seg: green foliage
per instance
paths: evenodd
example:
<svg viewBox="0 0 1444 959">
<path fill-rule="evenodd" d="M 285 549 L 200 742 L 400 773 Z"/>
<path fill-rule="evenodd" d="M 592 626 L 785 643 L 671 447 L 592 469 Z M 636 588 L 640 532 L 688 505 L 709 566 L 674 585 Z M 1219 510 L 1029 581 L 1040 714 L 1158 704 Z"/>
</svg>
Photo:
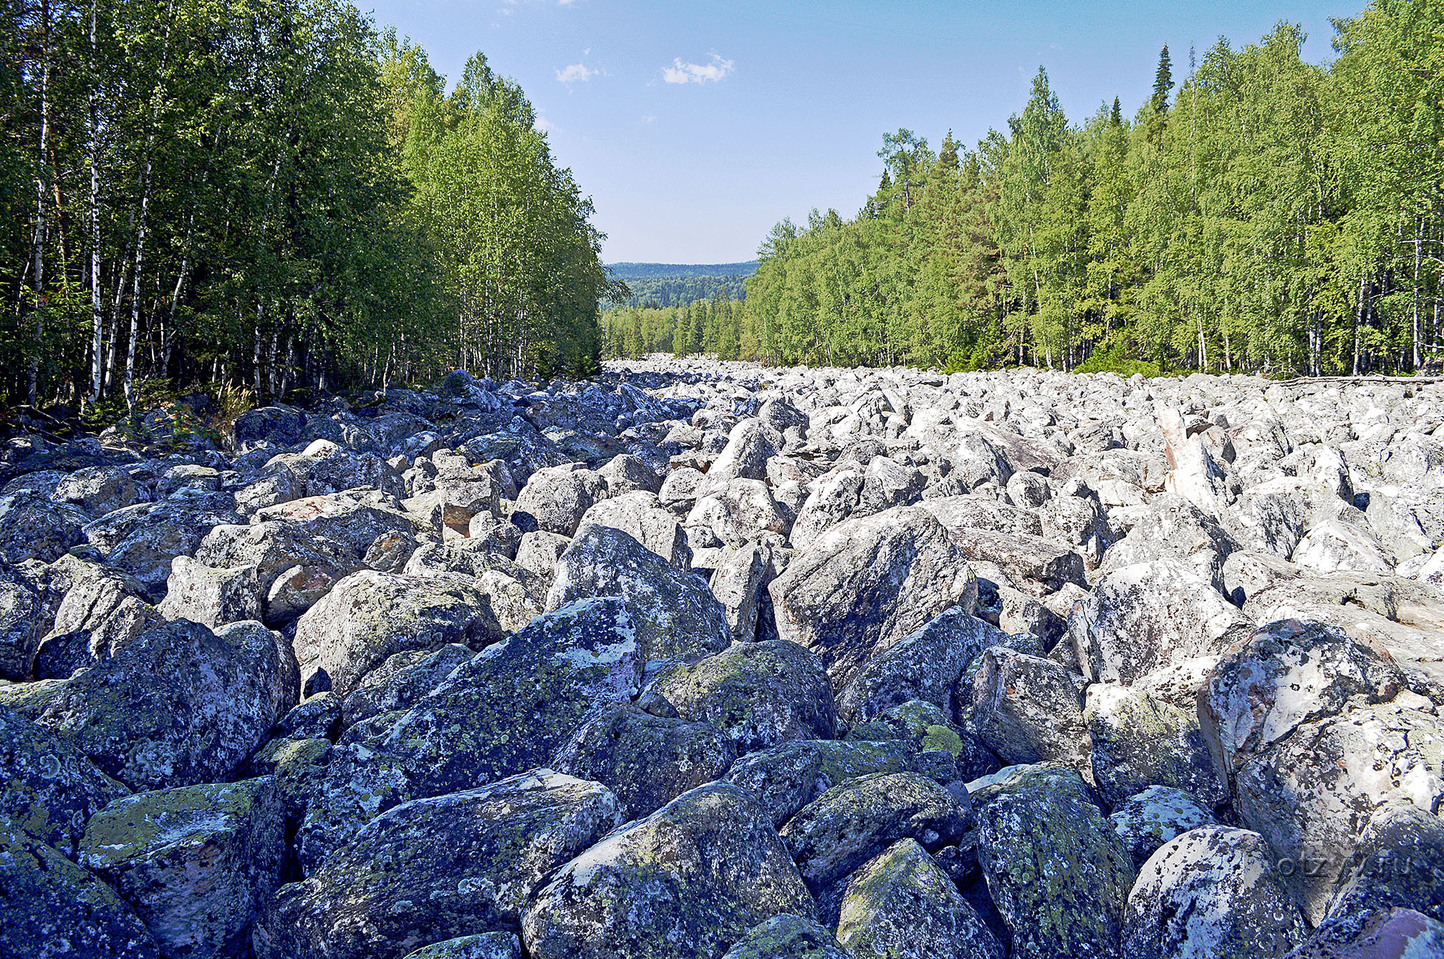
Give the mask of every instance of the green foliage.
<svg viewBox="0 0 1444 959">
<path fill-rule="evenodd" d="M 149 399 L 144 382 L 242 384 L 256 396 L 431 378 L 460 363 L 505 376 L 593 368 L 598 347 L 598 298 L 611 288 L 600 265 L 590 206 L 566 170 L 557 168 L 522 91 L 475 57 L 451 97 L 419 47 L 377 33 L 369 20 L 345 0 L 267 0 L 217 5 L 203 0 L 97 0 L 93 3 L 11 0 L 0 6 L 0 192 L 0 278 L 8 304 L 0 314 L 0 397 L 81 399 L 106 418 L 122 393 L 132 406 Z"/>
<path fill-rule="evenodd" d="M 906 129 L 884 136 L 882 185 L 853 219 L 813 213 L 805 227 L 784 220 L 764 239 L 738 337 L 760 358 L 782 363 L 911 364 L 963 371 L 1018 364 L 1125 373 L 1258 371 L 1273 375 L 1418 371 L 1438 367 L 1444 349 L 1444 0 L 1377 0 L 1357 18 L 1337 23 L 1339 57 L 1328 70 L 1301 61 L 1301 29 L 1285 22 L 1256 44 L 1237 49 L 1221 39 L 1178 86 L 1166 47 L 1156 69 L 1154 94 L 1130 122 L 1115 99 L 1079 125 L 1069 123 L 1041 67 L 1022 110 L 968 151 L 948 139 L 936 159 L 919 136 Z"/>
<path fill-rule="evenodd" d="M 720 293 L 725 299 L 741 299 L 745 297 L 745 280 L 757 269 L 756 261 L 742 263 L 707 265 L 682 265 L 627 262 L 607 265 L 608 276 L 614 281 L 625 285 L 628 296 L 608 300 L 605 306 L 652 306 L 657 307 L 680 306 L 711 299 Z"/>
</svg>

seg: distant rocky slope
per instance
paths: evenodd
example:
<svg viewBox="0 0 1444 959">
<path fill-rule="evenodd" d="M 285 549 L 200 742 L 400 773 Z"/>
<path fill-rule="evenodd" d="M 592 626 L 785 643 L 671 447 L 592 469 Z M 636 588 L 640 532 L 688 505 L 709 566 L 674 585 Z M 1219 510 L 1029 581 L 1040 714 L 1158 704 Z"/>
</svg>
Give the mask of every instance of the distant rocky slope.
<svg viewBox="0 0 1444 959">
<path fill-rule="evenodd" d="M 1444 388 L 1412 381 L 1273 383 L 1242 377 L 1148 380 L 1019 371 L 985 374 L 790 369 L 658 360 L 609 366 L 598 382 L 492 383 L 454 372 L 434 392 L 388 391 L 361 402 L 246 412 L 219 448 L 175 412 L 150 416 L 141 430 L 61 443 L 26 433 L 6 442 L 0 460 L 0 751 L 0 956 L 328 959 L 632 957 L 1391 957 L 1444 955 L 1444 462 Z"/>
</svg>

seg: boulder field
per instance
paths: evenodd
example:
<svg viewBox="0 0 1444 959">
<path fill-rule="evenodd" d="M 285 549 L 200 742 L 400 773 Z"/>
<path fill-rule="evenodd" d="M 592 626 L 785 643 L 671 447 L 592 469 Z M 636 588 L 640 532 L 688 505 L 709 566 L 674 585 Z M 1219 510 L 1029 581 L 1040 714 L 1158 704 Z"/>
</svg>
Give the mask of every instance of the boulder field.
<svg viewBox="0 0 1444 959">
<path fill-rule="evenodd" d="M 1149 379 L 1026 371 L 949 375 L 908 370 L 787 369 L 657 358 L 607 365 L 596 380 L 498 383 L 454 371 L 433 390 L 392 390 L 247 411 L 217 435 L 195 428 L 181 408 L 90 437 L 12 431 L 0 464 L 0 957 L 167 959 L 763 959 L 1397 959 L 1444 956 L 1444 385 L 1418 379 L 1273 382 L 1242 376 Z"/>
</svg>

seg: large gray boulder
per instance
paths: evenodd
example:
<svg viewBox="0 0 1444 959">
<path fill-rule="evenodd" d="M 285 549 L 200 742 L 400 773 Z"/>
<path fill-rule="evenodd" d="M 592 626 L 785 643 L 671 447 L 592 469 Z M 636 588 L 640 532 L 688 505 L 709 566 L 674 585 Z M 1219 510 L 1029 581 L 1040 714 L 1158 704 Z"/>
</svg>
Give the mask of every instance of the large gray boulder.
<svg viewBox="0 0 1444 959">
<path fill-rule="evenodd" d="M 83 754 L 57 735 L 7 709 L 0 709 L 0 764 L 6 771 L 0 790 L 0 816 L 66 856 L 72 856 L 88 820 L 105 805 L 129 793 L 124 786 L 99 771 Z"/>
<path fill-rule="evenodd" d="M 480 652 L 404 712 L 383 714 L 349 729 L 344 740 L 401 760 L 416 796 L 428 796 L 472 788 L 518 772 L 547 765 L 552 755 L 583 723 L 615 705 L 632 700 L 639 690 L 644 661 L 633 619 L 621 599 L 609 598 L 575 602 L 538 618 L 523 631 Z"/>
<path fill-rule="evenodd" d="M 1371 819 L 1389 806 L 1411 804 L 1432 810 L 1444 796 L 1444 730 L 1430 701 L 1403 688 L 1404 674 L 1386 653 L 1360 645 L 1341 633 L 1315 624 L 1284 621 L 1268 625 L 1218 665 L 1199 706 L 1203 728 L 1232 778 L 1236 808 L 1243 824 L 1262 834 L 1279 857 L 1299 865 L 1285 880 L 1311 924 L 1323 920 L 1335 885 Z"/>
<path fill-rule="evenodd" d="M 0 679 L 20 681 L 30 678 L 34 657 L 46 632 L 45 600 L 26 579 L 9 567 L 0 567 Z"/>
<path fill-rule="evenodd" d="M 41 959 L 160 959 L 162 954 L 157 943 L 133 910 L 105 882 L 5 819 L 0 819 L 0 955 Z"/>
<path fill-rule="evenodd" d="M 902 839 L 853 874 L 842 897 L 838 941 L 857 959 L 1003 959 L 1004 949 L 940 866 L 912 839 Z"/>
<path fill-rule="evenodd" d="M 769 585 L 779 636 L 810 649 L 820 657 L 836 687 L 846 686 L 868 662 L 953 605 L 971 613 L 978 590 L 972 571 L 935 518 L 920 507 L 904 507 L 837 525 L 796 555 L 786 571 Z"/>
<path fill-rule="evenodd" d="M 683 569 L 687 567 L 690 554 L 685 533 L 675 515 L 660 507 L 654 494 L 644 491 L 632 491 L 598 501 L 583 514 L 578 527 L 593 524 L 619 530 L 628 534 L 645 548 L 661 556 L 669 562 Z"/>
<path fill-rule="evenodd" d="M 65 680 L 0 689 L 0 702 L 8 701 L 13 708 L 79 749 L 106 774 L 137 790 L 226 780 L 265 739 L 273 725 L 298 701 L 298 679 L 295 661 L 283 637 L 254 622 L 232 624 L 215 631 L 181 620 L 147 628 L 95 665 Z"/>
<path fill-rule="evenodd" d="M 1373 816 L 1361 835 L 1353 854 L 1344 866 L 1328 913 L 1330 920 L 1362 915 L 1370 911 L 1394 908 L 1409 908 L 1426 914 L 1439 921 L 1444 921 L 1444 821 L 1426 809 L 1410 804 L 1399 804 L 1383 808 Z"/>
<path fill-rule="evenodd" d="M 133 505 L 108 514 L 84 527 L 87 541 L 103 554 L 107 562 L 136 579 L 153 602 L 162 597 L 174 557 L 194 554 L 206 534 L 217 525 L 241 523 L 243 518 L 234 510 L 234 498 L 222 493 Z"/>
<path fill-rule="evenodd" d="M 78 861 L 111 884 L 136 911 L 167 957 L 237 955 L 255 916 L 281 882 L 286 847 L 283 808 L 274 780 L 266 778 L 227 784 L 207 784 L 142 793 L 116 801 L 94 816 L 87 826 Z"/>
<path fill-rule="evenodd" d="M 743 753 L 768 748 L 789 739 L 831 739 L 836 733 L 836 717 L 831 689 L 819 659 L 805 648 L 784 640 L 755 643 L 739 643 L 690 665 L 680 665 L 661 675 L 650 690 L 671 705 L 682 718 L 711 724 L 718 729 Z"/>
<path fill-rule="evenodd" d="M 1107 819 L 1091 801 L 1087 789 L 1075 772 L 1046 766 L 1022 767 L 977 800 L 979 861 L 992 898 L 1010 932 L 1012 955 L 1025 959 L 1050 959 L 1061 956 L 1120 957 L 1125 901 L 1136 874 L 1127 850 Z"/>
<path fill-rule="evenodd" d="M 566 466 L 542 469 L 533 473 L 517 497 L 511 519 L 525 532 L 538 529 L 570 537 L 574 535 L 583 516 L 592 505 L 606 493 L 605 481 L 595 472 Z"/>
<path fill-rule="evenodd" d="M 455 642 L 479 650 L 505 636 L 487 596 L 472 578 L 458 575 L 401 575 L 364 570 L 345 577 L 297 621 L 294 645 L 304 681 L 311 690 L 330 688 L 341 699 L 357 688 L 369 672 L 379 667 L 391 656 L 416 650 L 431 651 Z"/>
<path fill-rule="evenodd" d="M 850 959 L 850 954 L 843 949 L 832 932 L 813 920 L 790 914 L 780 914 L 756 926 L 726 952 L 721 959 Z"/>
<path fill-rule="evenodd" d="M 402 804 L 377 817 L 330 856 L 323 867 L 305 881 L 283 888 L 255 934 L 256 955 L 261 959 L 396 959 L 422 946 L 497 926 L 515 926 L 538 888 L 556 868 L 591 846 L 622 822 L 615 797 L 606 787 L 541 769 L 468 791 Z"/>
<path fill-rule="evenodd" d="M 894 843 L 905 838 L 915 839 L 923 848 L 934 850 L 958 841 L 971 823 L 971 807 L 939 784 L 914 773 L 882 773 L 854 778 L 831 788 L 792 817 L 780 832 L 809 887 L 818 894 Z"/>
<path fill-rule="evenodd" d="M 1024 764 L 1053 759 L 1078 768 L 1087 768 L 1089 761 L 1089 740 L 1082 709 L 1082 696 L 1064 667 L 1050 660 L 1032 656 L 999 645 L 985 650 L 971 679 L 971 688 L 959 691 L 959 704 L 969 729 L 1007 764 Z"/>
<path fill-rule="evenodd" d="M 797 740 L 739 758 L 726 775 L 726 780 L 751 791 L 779 828 L 806 805 L 833 787 L 865 775 L 915 771 L 916 759 L 905 744 L 895 738 L 875 741 Z"/>
<path fill-rule="evenodd" d="M 1088 680 L 1130 684 L 1150 672 L 1188 658 L 1219 654 L 1252 633 L 1255 624 L 1181 561 L 1162 560 L 1113 570 L 1102 577 L 1070 617 L 1068 639 Z"/>
<path fill-rule="evenodd" d="M 997 628 L 966 613 L 962 607 L 952 607 L 930 620 L 919 629 L 869 661 L 837 696 L 838 716 L 851 725 L 859 725 L 877 718 L 896 706 L 915 700 L 927 701 L 943 709 L 954 720 L 954 691 L 968 666 L 987 648 L 1005 643 L 1009 637 Z"/>
<path fill-rule="evenodd" d="M 679 658 L 693 660 L 725 648 L 733 640 L 723 607 L 711 593 L 704 580 L 691 572 L 680 570 L 624 532 L 601 526 L 588 526 L 581 530 L 557 562 L 555 578 L 547 595 L 545 610 L 549 612 L 580 600 L 611 596 L 624 598 L 637 632 L 637 642 L 645 659 Z"/>
<path fill-rule="evenodd" d="M 1113 806 L 1148 787 L 1157 785 L 1187 790 L 1213 808 L 1229 800 L 1228 784 L 1217 767 L 1199 723 L 1196 708 L 1186 710 L 1143 688 L 1096 683 L 1088 687 L 1083 716 L 1092 745 L 1091 764 L 1098 788 L 1105 801 Z"/>
<path fill-rule="evenodd" d="M 1196 828 L 1167 842 L 1142 865 L 1128 898 L 1122 954 L 1129 959 L 1173 959 L 1206 955 L 1213 959 L 1276 959 L 1302 942 L 1306 926 L 1274 867 L 1271 850 L 1256 832 L 1216 825 Z"/>
<path fill-rule="evenodd" d="M 649 817 L 611 834 L 561 869 L 535 899 L 521 922 L 527 953 L 536 959 L 597 959 L 626 955 L 681 958 L 722 951 L 759 923 L 781 913 L 812 917 L 815 908 L 811 896 L 767 817 L 746 791 L 727 784 L 711 784 L 685 793 Z"/>
<path fill-rule="evenodd" d="M 561 772 L 602 783 L 615 792 L 625 820 L 645 817 L 685 792 L 723 777 L 737 756 L 736 746 L 716 727 L 704 722 L 650 715 L 630 704 L 618 705 L 584 725 L 555 755 L 551 764 Z"/>
<path fill-rule="evenodd" d="M 1161 846 L 1185 832 L 1216 823 L 1212 813 L 1189 792 L 1166 786 L 1151 786 L 1115 805 L 1110 817 L 1116 831 L 1126 844 L 1135 864 L 1140 866 Z"/>
</svg>

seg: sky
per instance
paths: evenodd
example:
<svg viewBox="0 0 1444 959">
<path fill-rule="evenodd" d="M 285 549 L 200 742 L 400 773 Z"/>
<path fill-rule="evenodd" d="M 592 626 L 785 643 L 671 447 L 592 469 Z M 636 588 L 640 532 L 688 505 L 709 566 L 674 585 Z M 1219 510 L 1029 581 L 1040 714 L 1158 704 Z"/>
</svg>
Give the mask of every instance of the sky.
<svg viewBox="0 0 1444 959">
<path fill-rule="evenodd" d="M 1332 59 L 1332 19 L 1359 15 L 1365 0 L 1212 0 L 1192 2 L 1074 2 L 947 0 L 764 0 L 354 0 L 381 27 L 392 26 L 424 47 L 434 68 L 454 82 L 469 56 L 482 51 L 495 71 L 518 82 L 534 106 L 558 164 L 568 167 L 596 207 L 593 222 L 605 234 L 603 262 L 724 263 L 752 259 L 768 230 L 785 216 L 802 223 L 812 208 L 853 217 L 879 182 L 882 134 L 905 127 L 924 137 L 935 150 L 950 129 L 961 144 L 973 145 L 1024 107 L 1033 75 L 1043 65 L 1070 120 L 1078 124 L 1117 95 L 1130 117 L 1150 95 L 1160 48 L 1169 44 L 1177 82 L 1187 75 L 1191 44 L 1199 57 L 1223 35 L 1237 48 L 1260 40 L 1279 20 L 1301 24 L 1308 36 L 1303 58 L 1322 64 Z"/>
</svg>

